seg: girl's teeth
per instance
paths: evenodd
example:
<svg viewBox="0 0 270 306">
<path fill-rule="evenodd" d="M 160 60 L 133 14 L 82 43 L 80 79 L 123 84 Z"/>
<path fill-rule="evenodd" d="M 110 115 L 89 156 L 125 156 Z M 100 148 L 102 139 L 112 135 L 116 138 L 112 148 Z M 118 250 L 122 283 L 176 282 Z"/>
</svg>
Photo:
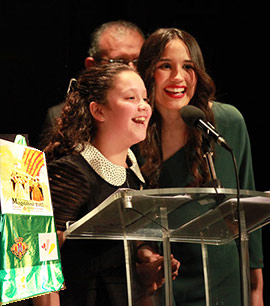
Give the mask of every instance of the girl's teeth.
<svg viewBox="0 0 270 306">
<path fill-rule="evenodd" d="M 146 117 L 136 117 L 138 118 L 134 118 L 133 121 L 136 123 L 144 123 L 146 119 L 144 118 Z"/>
</svg>

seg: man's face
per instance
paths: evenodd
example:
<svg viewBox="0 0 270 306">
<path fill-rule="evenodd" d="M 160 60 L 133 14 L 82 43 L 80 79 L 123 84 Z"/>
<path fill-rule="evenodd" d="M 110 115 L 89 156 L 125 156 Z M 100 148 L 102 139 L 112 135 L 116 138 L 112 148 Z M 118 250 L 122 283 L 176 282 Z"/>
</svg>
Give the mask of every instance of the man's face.
<svg viewBox="0 0 270 306">
<path fill-rule="evenodd" d="M 115 60 L 119 59 L 127 62 L 129 66 L 136 68 L 133 61 L 138 59 L 142 45 L 143 45 L 144 41 L 143 37 L 137 32 L 133 30 L 126 30 L 120 33 L 114 29 L 107 29 L 102 35 L 100 40 L 101 59 L 106 59 L 102 63 L 108 63 L 105 61 L 111 59 Z"/>
</svg>

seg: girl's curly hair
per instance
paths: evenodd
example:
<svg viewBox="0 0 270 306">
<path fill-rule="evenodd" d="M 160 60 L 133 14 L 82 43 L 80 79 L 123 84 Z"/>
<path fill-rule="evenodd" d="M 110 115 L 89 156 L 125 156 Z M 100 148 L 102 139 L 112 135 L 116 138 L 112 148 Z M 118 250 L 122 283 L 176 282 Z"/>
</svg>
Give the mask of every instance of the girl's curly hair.
<svg viewBox="0 0 270 306">
<path fill-rule="evenodd" d="M 110 64 L 95 66 L 90 69 L 85 71 L 80 74 L 74 87 L 67 95 L 60 117 L 56 119 L 55 125 L 44 136 L 41 144 L 41 148 L 46 154 L 46 158 L 48 162 L 68 154 L 72 154 L 78 152 L 78 145 L 80 145 L 80 150 L 83 150 L 83 145 L 92 141 L 96 137 L 97 126 L 95 121 L 90 112 L 89 106 L 90 102 L 94 101 L 98 103 L 106 105 L 108 91 L 113 88 L 115 76 L 124 71 L 134 71 L 134 69 L 126 65 L 117 63 Z"/>
</svg>

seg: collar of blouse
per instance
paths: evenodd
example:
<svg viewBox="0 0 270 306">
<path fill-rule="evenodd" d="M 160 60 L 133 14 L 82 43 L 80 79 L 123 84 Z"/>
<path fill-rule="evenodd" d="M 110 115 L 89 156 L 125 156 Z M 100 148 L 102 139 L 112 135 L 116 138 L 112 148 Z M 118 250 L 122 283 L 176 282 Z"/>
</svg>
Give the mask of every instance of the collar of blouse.
<svg viewBox="0 0 270 306">
<path fill-rule="evenodd" d="M 99 150 L 92 145 L 87 143 L 85 146 L 84 150 L 80 153 L 97 174 L 110 184 L 114 186 L 121 186 L 125 183 L 127 174 L 126 172 L 126 168 L 122 166 L 114 164 L 107 159 Z M 142 183 L 145 183 L 144 179 L 142 175 L 134 153 L 129 149 L 128 152 L 128 157 L 132 165 L 129 167 L 134 173 Z"/>
</svg>

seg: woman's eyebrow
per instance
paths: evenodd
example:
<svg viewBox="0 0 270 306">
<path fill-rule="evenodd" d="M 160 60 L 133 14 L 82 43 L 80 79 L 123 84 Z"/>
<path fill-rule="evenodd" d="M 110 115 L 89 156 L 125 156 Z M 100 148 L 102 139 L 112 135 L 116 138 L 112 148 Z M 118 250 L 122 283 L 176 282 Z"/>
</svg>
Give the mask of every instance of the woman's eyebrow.
<svg viewBox="0 0 270 306">
<path fill-rule="evenodd" d="M 188 59 L 186 60 L 184 60 L 184 62 L 191 63 L 193 64 L 194 62 L 192 60 Z"/>
<path fill-rule="evenodd" d="M 171 59 L 167 58 L 162 58 L 158 61 L 171 61 Z"/>
<path fill-rule="evenodd" d="M 168 58 L 162 58 L 158 61 L 160 62 L 161 61 L 172 61 L 172 59 Z M 187 59 L 182 62 L 189 63 L 193 63 L 193 61 L 189 59 Z"/>
</svg>

